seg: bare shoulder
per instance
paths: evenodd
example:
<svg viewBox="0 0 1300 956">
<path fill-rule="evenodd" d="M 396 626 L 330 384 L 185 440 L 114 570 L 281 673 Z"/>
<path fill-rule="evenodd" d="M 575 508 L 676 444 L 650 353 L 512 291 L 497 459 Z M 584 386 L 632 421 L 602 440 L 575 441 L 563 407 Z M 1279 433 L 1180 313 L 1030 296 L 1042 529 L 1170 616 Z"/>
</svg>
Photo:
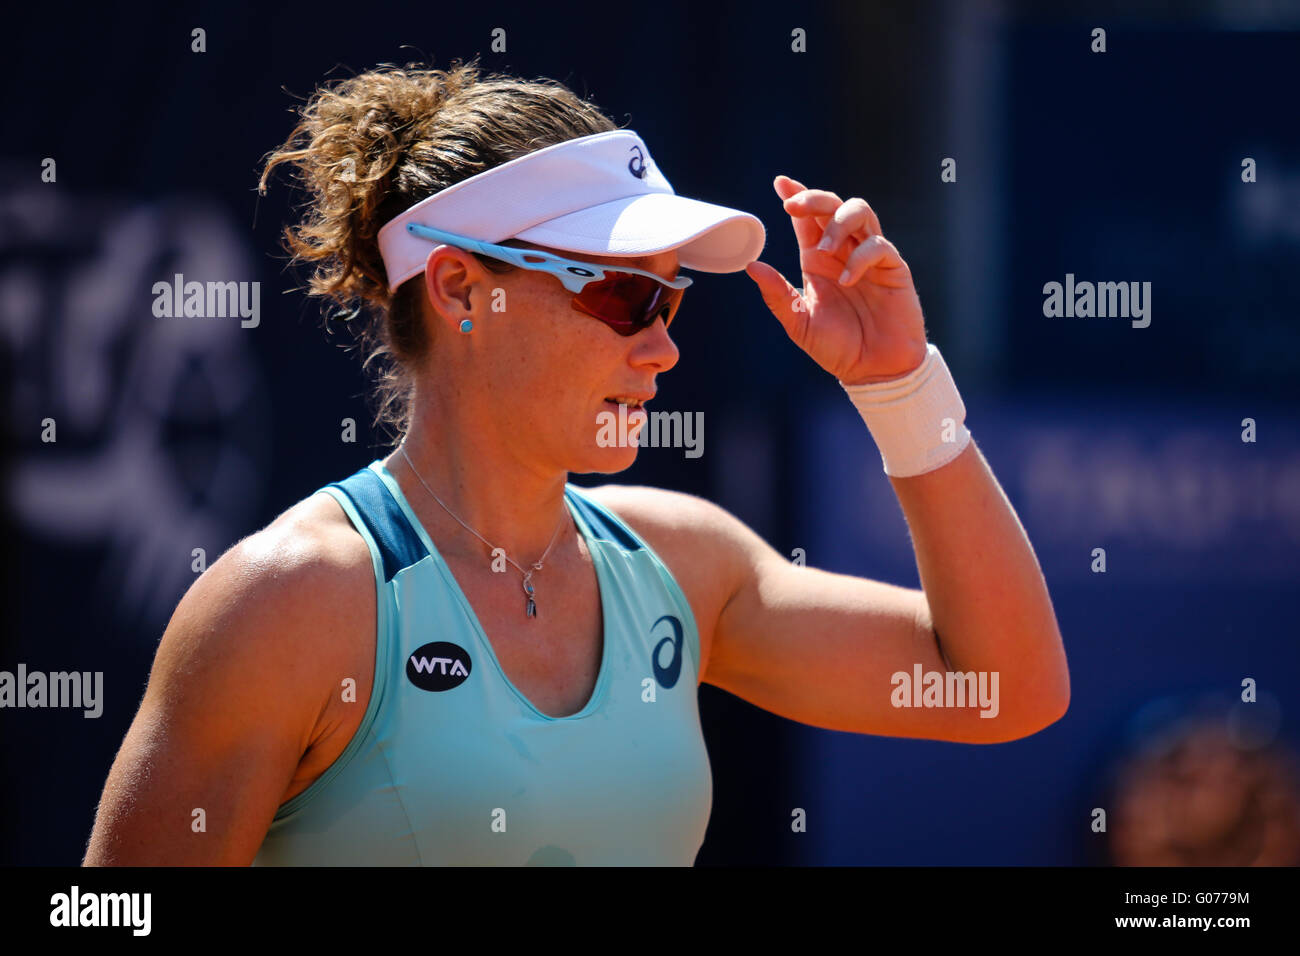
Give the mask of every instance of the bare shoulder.
<svg viewBox="0 0 1300 956">
<path fill-rule="evenodd" d="M 359 681 L 372 681 L 376 587 L 367 547 L 360 535 L 347 533 L 346 516 L 328 496 L 312 496 L 290 508 L 264 529 L 239 541 L 199 576 L 180 601 L 159 643 L 146 691 L 109 774 L 86 855 L 86 865 L 247 865 L 254 857 L 288 788 L 304 786 L 304 757 L 322 741 L 341 739 L 338 707 L 331 709 L 340 672 L 359 677 L 358 696 L 370 693 Z M 159 828 L 159 819 L 170 819 L 177 807 L 201 806 L 222 822 L 210 840 L 191 841 L 189 827 Z"/>
<path fill-rule="evenodd" d="M 731 565 L 752 558 L 752 549 L 767 547 L 761 538 L 750 528 L 720 505 L 695 495 L 656 487 L 610 484 L 585 489 L 593 498 L 623 519 L 657 551 L 681 552 L 683 559 L 695 558 L 716 564 L 721 561 Z"/>
<path fill-rule="evenodd" d="M 336 500 L 327 494 L 319 493 L 308 497 L 294 504 L 263 529 L 241 540 L 222 557 L 223 561 L 229 558 L 267 579 L 286 577 L 301 579 L 319 575 L 329 578 L 338 575 L 358 577 L 362 571 L 370 574 L 372 565 L 368 547 Z"/>
<path fill-rule="evenodd" d="M 776 554 L 759 535 L 721 506 L 696 495 L 654 487 L 612 484 L 582 489 L 625 522 L 660 556 L 691 603 L 703 644 L 703 657 L 707 666 L 715 626 L 724 608 L 741 587 L 745 585 L 764 556 Z"/>
<path fill-rule="evenodd" d="M 356 641 L 373 630 L 376 598 L 371 558 L 364 539 L 356 533 L 340 506 L 330 496 L 319 493 L 294 504 L 263 529 L 237 542 L 196 580 L 178 604 L 159 649 L 154 672 L 186 672 L 196 660 L 218 654 L 257 667 L 258 675 L 293 675 L 303 688 L 314 684 L 313 675 L 335 672 L 355 650 Z"/>
<path fill-rule="evenodd" d="M 692 494 L 650 486 L 608 484 L 581 489 L 629 522 L 639 534 L 641 524 L 657 533 L 674 532 L 691 537 L 693 529 L 706 536 L 724 530 L 728 523 L 737 520 L 721 507 L 706 499 Z"/>
<path fill-rule="evenodd" d="M 230 596 L 277 600 L 310 614 L 313 609 L 344 603 L 330 596 L 339 594 L 355 599 L 359 585 L 373 586 L 371 558 L 364 540 L 354 529 L 339 504 L 327 494 L 316 494 L 296 503 L 264 528 L 235 543 L 196 583 L 195 588 L 205 584 L 204 590 L 223 592 Z"/>
</svg>

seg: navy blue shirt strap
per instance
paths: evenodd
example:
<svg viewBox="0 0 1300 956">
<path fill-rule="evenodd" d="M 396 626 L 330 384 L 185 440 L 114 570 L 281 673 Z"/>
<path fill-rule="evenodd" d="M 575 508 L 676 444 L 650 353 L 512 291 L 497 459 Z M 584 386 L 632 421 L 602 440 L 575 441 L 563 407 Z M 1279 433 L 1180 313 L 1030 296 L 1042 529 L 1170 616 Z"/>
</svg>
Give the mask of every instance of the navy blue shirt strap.
<svg viewBox="0 0 1300 956">
<path fill-rule="evenodd" d="M 573 490 L 572 485 L 568 492 L 568 498 L 598 539 L 610 541 L 627 551 L 642 550 L 642 546 L 616 516 Z"/>
<path fill-rule="evenodd" d="M 391 581 L 398 572 L 417 563 L 427 556 L 428 552 L 393 496 L 380 477 L 369 468 L 362 468 L 347 478 L 326 486 L 340 488 L 353 502 L 380 550 L 383 562 L 385 581 Z"/>
</svg>

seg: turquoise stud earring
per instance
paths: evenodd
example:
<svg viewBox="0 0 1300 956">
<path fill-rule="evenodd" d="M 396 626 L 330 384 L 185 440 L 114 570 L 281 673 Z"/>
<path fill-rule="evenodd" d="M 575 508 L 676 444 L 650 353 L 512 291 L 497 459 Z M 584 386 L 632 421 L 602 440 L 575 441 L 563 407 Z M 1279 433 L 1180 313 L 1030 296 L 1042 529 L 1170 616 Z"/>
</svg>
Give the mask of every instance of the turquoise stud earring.
<svg viewBox="0 0 1300 956">
<path fill-rule="evenodd" d="M 466 319 L 460 323 L 460 331 L 463 333 L 468 333 L 472 331 L 473 325 L 472 320 Z"/>
</svg>

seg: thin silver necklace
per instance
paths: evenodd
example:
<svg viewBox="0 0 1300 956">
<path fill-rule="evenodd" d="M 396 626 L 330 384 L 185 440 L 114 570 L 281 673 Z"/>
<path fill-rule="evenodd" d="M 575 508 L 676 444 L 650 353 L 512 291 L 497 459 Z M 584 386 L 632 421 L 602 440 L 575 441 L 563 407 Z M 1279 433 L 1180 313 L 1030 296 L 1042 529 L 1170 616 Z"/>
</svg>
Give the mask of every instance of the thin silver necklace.
<svg viewBox="0 0 1300 956">
<path fill-rule="evenodd" d="M 522 584 L 526 597 L 526 616 L 530 618 L 538 616 L 534 593 L 534 587 L 531 582 L 532 575 L 543 568 L 543 562 L 557 539 L 559 530 L 564 525 L 564 514 L 557 525 L 550 542 L 540 558 L 527 571 L 508 556 L 504 549 L 500 549 L 508 562 L 516 567 L 523 576 Z M 398 448 L 407 464 L 425 489 L 444 510 L 463 527 L 478 538 L 494 552 L 497 550 L 494 546 L 461 519 L 442 502 L 425 481 L 411 461 L 407 454 L 404 441 Z"/>
</svg>

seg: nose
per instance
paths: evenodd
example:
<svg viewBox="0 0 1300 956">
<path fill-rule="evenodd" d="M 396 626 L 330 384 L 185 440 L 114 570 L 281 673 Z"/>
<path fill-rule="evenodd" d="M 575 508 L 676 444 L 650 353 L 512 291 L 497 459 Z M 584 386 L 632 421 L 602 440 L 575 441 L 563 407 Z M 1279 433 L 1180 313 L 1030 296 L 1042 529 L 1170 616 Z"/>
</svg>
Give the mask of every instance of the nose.
<svg viewBox="0 0 1300 956">
<path fill-rule="evenodd" d="M 653 367 L 659 372 L 668 371 L 676 365 L 681 353 L 670 336 L 662 315 L 653 324 L 629 338 L 633 344 L 629 358 L 630 364 L 637 367 Z"/>
</svg>

